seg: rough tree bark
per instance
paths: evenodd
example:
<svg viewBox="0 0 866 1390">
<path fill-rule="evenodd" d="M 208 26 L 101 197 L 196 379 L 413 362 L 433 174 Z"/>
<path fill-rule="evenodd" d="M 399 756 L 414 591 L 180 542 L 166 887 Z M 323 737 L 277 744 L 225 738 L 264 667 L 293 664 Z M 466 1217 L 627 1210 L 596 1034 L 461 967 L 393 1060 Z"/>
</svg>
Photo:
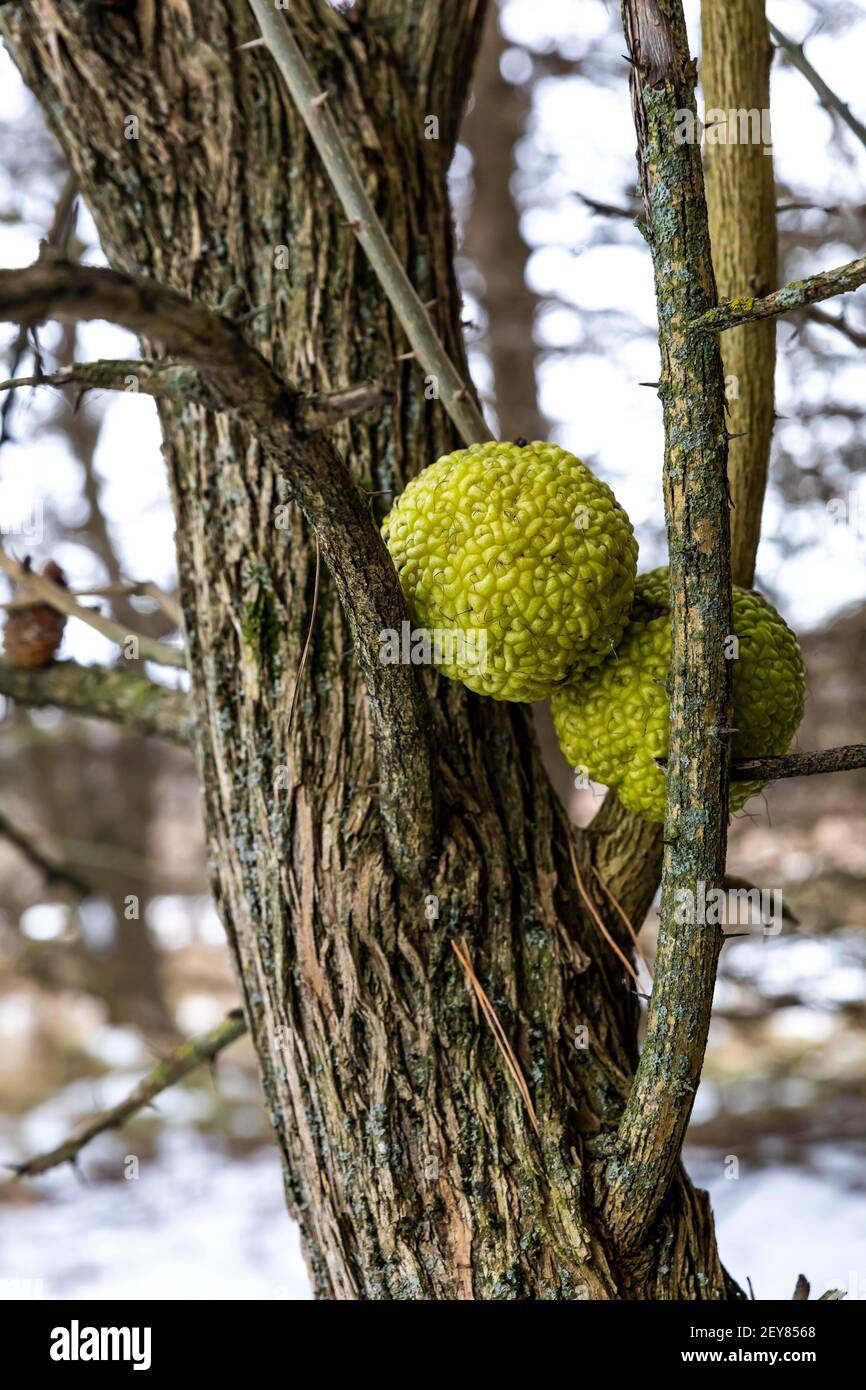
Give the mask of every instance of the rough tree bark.
<svg viewBox="0 0 866 1390">
<path fill-rule="evenodd" d="M 456 685 L 426 677 L 439 811 L 435 856 L 411 879 L 396 873 L 385 845 L 369 704 L 331 578 L 325 573 L 300 705 L 291 731 L 287 719 L 314 586 L 313 536 L 293 508 L 287 529 L 274 522 L 282 497 L 273 466 L 235 421 L 197 405 L 160 404 L 176 518 L 178 562 L 196 710 L 196 740 L 216 901 L 225 920 L 287 1182 L 317 1295 L 338 1298 L 719 1298 L 739 1296 L 719 1261 L 708 1204 L 673 1160 L 658 1179 L 639 1243 L 618 1241 L 610 1211 L 618 1180 L 610 1160 L 637 1061 L 637 1002 L 617 960 L 595 927 L 571 867 L 569 826 L 538 761 L 526 710 L 478 700 Z M 410 475 L 456 443 L 448 422 L 412 363 L 394 361 L 407 346 L 333 198 L 304 130 L 266 53 L 238 49 L 256 33 L 244 0 L 156 0 L 98 14 L 79 0 L 38 0 L 3 10 L 2 27 L 15 58 L 67 152 L 114 266 L 155 277 L 210 304 L 240 304 L 249 338 L 287 379 L 314 392 L 373 377 L 396 391 L 392 404 L 333 433 L 376 515 Z M 484 11 L 481 3 L 366 3 L 343 15 L 311 0 L 294 0 L 289 21 L 317 73 L 381 216 L 455 361 L 465 369 L 445 181 Z M 629 939 L 600 879 L 638 924 L 655 888 L 654 838 L 611 803 L 575 846 L 585 892 L 625 950 Z M 450 945 L 461 936 L 520 1061 L 540 1124 L 537 1136 Z M 425 115 L 439 116 L 439 141 L 424 139 Z"/>
</svg>

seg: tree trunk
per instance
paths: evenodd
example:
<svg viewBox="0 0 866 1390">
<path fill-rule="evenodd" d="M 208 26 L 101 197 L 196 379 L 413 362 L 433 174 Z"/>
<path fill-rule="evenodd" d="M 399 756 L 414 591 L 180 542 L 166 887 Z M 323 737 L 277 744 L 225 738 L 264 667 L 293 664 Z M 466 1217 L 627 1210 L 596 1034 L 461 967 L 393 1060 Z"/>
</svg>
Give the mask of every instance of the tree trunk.
<svg viewBox="0 0 866 1390">
<path fill-rule="evenodd" d="M 382 829 L 368 700 L 330 577 L 324 574 L 294 727 L 288 718 L 314 587 L 314 539 L 295 510 L 284 528 L 275 468 L 229 417 L 164 404 L 162 417 L 176 518 L 178 562 L 198 723 L 197 747 L 215 897 L 228 931 L 285 1173 L 289 1207 L 299 1221 L 316 1294 L 334 1298 L 725 1298 L 739 1295 L 719 1262 L 708 1204 L 678 1169 L 652 1233 L 625 1258 L 598 1216 L 615 1133 L 637 1064 L 637 998 L 617 959 L 593 924 L 571 868 L 569 824 L 543 773 L 525 708 L 479 700 L 457 685 L 428 676 L 441 813 L 437 857 L 412 886 L 390 865 Z M 34 0 L 1 20 L 15 57 L 69 155 L 113 265 L 157 278 L 215 305 L 238 286 L 250 338 L 291 382 L 322 390 L 373 377 L 396 390 L 390 406 L 339 429 L 337 443 L 378 516 L 411 475 L 457 442 L 416 364 L 394 361 L 408 346 L 334 199 L 315 153 L 266 52 L 237 50 L 257 33 L 244 0 L 163 0 L 99 14 L 68 0 Z M 371 0 L 344 15 L 310 0 L 294 0 L 289 18 L 344 133 L 376 207 L 455 361 L 465 370 L 445 180 L 483 15 L 483 4 L 446 0 L 436 6 Z M 583 886 L 623 949 L 629 940 L 596 872 L 639 926 L 657 883 L 659 835 L 610 801 L 575 847 Z M 538 1118 L 537 1134 L 452 947 L 461 938 L 519 1060 Z M 428 115 L 439 117 L 439 140 L 424 138 Z"/>
<path fill-rule="evenodd" d="M 705 160 L 707 199 L 714 268 L 720 299 L 742 294 L 763 297 L 778 284 L 776 212 L 772 148 L 762 141 L 767 130 L 763 113 L 769 113 L 769 79 L 772 51 L 765 14 L 765 0 L 701 0 L 703 54 L 701 70 L 707 123 L 720 122 L 708 133 Z M 732 504 L 732 574 L 735 583 L 749 588 L 753 582 L 774 421 L 774 384 L 776 353 L 776 325 L 772 319 L 730 330 L 722 341 L 730 429 L 729 475 Z M 761 113 L 761 139 L 743 140 L 737 112 Z"/>
</svg>

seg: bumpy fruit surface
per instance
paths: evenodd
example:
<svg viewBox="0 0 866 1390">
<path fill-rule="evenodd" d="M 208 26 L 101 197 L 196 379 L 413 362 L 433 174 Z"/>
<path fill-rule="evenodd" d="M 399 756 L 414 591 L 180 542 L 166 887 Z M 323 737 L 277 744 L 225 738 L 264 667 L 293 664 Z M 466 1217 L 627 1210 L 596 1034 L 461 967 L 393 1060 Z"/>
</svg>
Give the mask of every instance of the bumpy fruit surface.
<svg viewBox="0 0 866 1390">
<path fill-rule="evenodd" d="M 664 820 L 665 778 L 653 759 L 667 756 L 669 733 L 669 698 L 663 684 L 669 677 L 671 643 L 667 568 L 638 577 L 631 619 L 614 654 L 603 666 L 557 692 L 552 699 L 552 712 L 561 747 L 572 766 L 584 768 L 591 779 L 616 789 L 625 807 L 653 821 Z M 774 608 L 756 592 L 733 587 L 733 628 L 739 640 L 739 654 L 733 665 L 734 726 L 732 754 L 735 758 L 780 756 L 786 753 L 802 716 L 805 690 L 804 670 L 797 639 Z M 730 809 L 737 810 L 762 786 L 758 783 L 731 783 Z"/>
<path fill-rule="evenodd" d="M 433 632 L 472 634 L 463 653 L 454 643 L 436 664 L 443 673 L 492 698 L 524 702 L 544 699 L 574 674 L 600 663 L 612 651 L 627 621 L 634 590 L 637 548 L 630 522 L 611 491 L 582 461 L 555 444 L 536 442 L 524 446 L 506 442 L 475 445 L 440 458 L 410 482 L 381 527 L 398 573 L 414 624 Z"/>
</svg>

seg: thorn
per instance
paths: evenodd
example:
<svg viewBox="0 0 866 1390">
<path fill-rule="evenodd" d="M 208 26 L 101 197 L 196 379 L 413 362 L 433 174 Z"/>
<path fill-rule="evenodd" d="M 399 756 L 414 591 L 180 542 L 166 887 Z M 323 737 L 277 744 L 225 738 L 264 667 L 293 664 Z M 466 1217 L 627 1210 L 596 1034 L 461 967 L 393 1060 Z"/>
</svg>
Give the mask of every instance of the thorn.
<svg viewBox="0 0 866 1390">
<path fill-rule="evenodd" d="M 265 46 L 265 39 L 261 36 L 238 46 L 237 45 L 236 51 L 250 50 L 258 47 Z"/>
<path fill-rule="evenodd" d="M 435 306 L 438 302 L 438 297 L 435 297 L 423 303 L 424 310 L 428 310 Z"/>
<path fill-rule="evenodd" d="M 633 990 L 629 992 L 635 996 L 642 999 L 648 1002 L 650 1001 L 650 996 L 638 990 Z"/>
<path fill-rule="evenodd" d="M 83 1186 L 90 1186 L 81 1168 L 79 1160 L 79 1156 L 77 1153 L 68 1158 L 68 1163 L 72 1168 L 79 1183 Z"/>
<path fill-rule="evenodd" d="M 624 54 L 620 55 L 630 66 L 634 67 L 635 63 L 634 59 L 630 55 Z"/>
<path fill-rule="evenodd" d="M 775 420 L 787 420 L 791 418 L 780 414 L 774 411 L 773 418 Z"/>
<path fill-rule="evenodd" d="M 310 104 L 311 108 L 316 110 L 322 107 L 327 101 L 330 95 L 329 91 L 326 89 L 310 100 Z"/>
<path fill-rule="evenodd" d="M 394 360 L 397 362 L 413 360 L 416 355 L 414 351 L 409 351 L 405 353 L 397 355 Z"/>
<path fill-rule="evenodd" d="M 657 382 L 639 382 L 638 385 L 644 387 L 656 388 L 660 387 L 661 382 L 655 381 Z"/>
<path fill-rule="evenodd" d="M 736 434 L 726 433 L 726 438 L 730 441 L 740 438 L 745 437 L 750 434 L 751 431 L 747 430 Z"/>
</svg>

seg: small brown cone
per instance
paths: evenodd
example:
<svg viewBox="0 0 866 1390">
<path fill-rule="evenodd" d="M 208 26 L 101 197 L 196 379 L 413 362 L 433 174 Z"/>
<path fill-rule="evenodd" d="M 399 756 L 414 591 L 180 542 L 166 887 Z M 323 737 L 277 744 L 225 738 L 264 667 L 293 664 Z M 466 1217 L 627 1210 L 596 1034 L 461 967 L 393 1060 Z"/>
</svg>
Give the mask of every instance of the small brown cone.
<svg viewBox="0 0 866 1390">
<path fill-rule="evenodd" d="M 51 662 L 61 643 L 66 620 L 64 615 L 46 604 L 39 602 L 11 609 L 4 631 L 4 651 L 8 660 L 16 666 L 32 668 L 45 666 Z M 42 569 L 42 576 L 57 584 L 66 586 L 65 574 L 55 562 L 49 560 Z"/>
</svg>

